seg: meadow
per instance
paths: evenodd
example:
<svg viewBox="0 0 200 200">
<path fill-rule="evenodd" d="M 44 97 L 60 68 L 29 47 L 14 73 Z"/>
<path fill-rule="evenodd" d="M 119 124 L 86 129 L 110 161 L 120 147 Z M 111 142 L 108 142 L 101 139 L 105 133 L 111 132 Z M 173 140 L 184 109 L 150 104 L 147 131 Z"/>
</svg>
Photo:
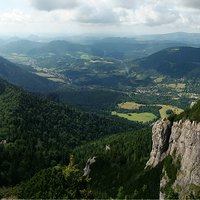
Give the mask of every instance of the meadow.
<svg viewBox="0 0 200 200">
<path fill-rule="evenodd" d="M 157 117 L 152 113 L 147 112 L 141 113 L 119 113 L 115 111 L 114 112 L 113 110 L 112 115 L 117 116 L 124 118 L 125 118 L 131 121 L 135 121 L 145 123 L 147 123 L 156 119 Z"/>
</svg>

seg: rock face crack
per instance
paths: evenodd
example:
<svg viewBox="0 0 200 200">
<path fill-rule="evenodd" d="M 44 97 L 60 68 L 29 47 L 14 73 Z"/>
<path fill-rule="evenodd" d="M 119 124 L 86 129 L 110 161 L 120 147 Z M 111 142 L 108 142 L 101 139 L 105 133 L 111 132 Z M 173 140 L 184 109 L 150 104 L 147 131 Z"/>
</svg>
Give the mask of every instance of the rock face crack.
<svg viewBox="0 0 200 200">
<path fill-rule="evenodd" d="M 168 120 L 162 119 L 164 120 L 160 120 L 155 123 L 152 129 L 152 141 L 153 143 L 149 161 L 147 162 L 146 167 L 148 166 L 152 166 L 154 167 L 161 161 L 166 157 L 166 153 L 168 149 L 171 132 L 171 122 Z"/>
</svg>

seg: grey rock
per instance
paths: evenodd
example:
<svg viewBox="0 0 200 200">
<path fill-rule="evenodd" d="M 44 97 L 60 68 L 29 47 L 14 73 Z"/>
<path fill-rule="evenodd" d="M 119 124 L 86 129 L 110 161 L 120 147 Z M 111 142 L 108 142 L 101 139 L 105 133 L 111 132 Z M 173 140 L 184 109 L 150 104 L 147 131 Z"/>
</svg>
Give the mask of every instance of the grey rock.
<svg viewBox="0 0 200 200">
<path fill-rule="evenodd" d="M 174 124 L 172 128 L 172 133 L 171 135 L 172 143 L 169 145 L 168 154 L 173 155 L 180 161 L 180 165 L 181 167 L 176 179 L 174 186 L 179 185 L 183 190 L 187 191 L 189 188 L 190 184 L 200 185 L 200 123 L 193 122 L 191 123 L 188 119 L 187 121 L 180 123 L 182 124 L 174 123 Z"/>
<path fill-rule="evenodd" d="M 172 126 L 168 120 L 158 120 L 154 125 L 152 129 L 152 137 L 153 143 L 149 161 L 147 162 L 146 166 L 150 166 L 154 167 L 160 162 L 168 155 L 172 156 L 174 160 L 178 160 L 180 163 L 180 169 L 177 174 L 176 179 L 173 185 L 174 190 L 179 187 L 179 195 L 183 197 L 188 191 L 190 186 L 194 184 L 195 185 L 200 186 L 200 123 L 195 122 L 191 122 L 188 120 L 184 121 L 174 122 Z M 166 176 L 163 176 L 161 183 L 161 188 L 166 182 Z M 163 199 L 163 193 L 159 197 Z"/>
<path fill-rule="evenodd" d="M 160 182 L 160 188 L 164 188 L 166 186 L 169 181 L 169 179 L 165 170 L 164 168 L 162 172 L 164 174 Z M 160 200 L 164 200 L 166 197 L 166 195 L 161 191 L 160 190 L 159 198 Z"/>
<path fill-rule="evenodd" d="M 86 163 L 84 170 L 83 168 L 84 173 L 83 176 L 85 176 L 89 177 L 90 172 L 91 172 L 90 166 L 94 163 L 96 162 L 96 157 L 94 156 L 93 158 L 89 158 Z"/>
</svg>

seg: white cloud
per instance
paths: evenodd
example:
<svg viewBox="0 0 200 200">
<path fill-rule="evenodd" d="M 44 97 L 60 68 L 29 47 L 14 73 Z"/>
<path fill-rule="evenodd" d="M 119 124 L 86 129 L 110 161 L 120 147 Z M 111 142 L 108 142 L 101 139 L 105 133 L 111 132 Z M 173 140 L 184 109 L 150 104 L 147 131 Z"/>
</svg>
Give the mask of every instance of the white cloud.
<svg viewBox="0 0 200 200">
<path fill-rule="evenodd" d="M 178 4 L 178 6 L 184 5 L 190 2 L 191 5 L 195 5 L 200 0 L 180 0 L 176 1 L 170 0 L 97 0 L 48 0 L 31 0 L 36 9 L 55 12 L 56 10 L 65 9 L 67 14 L 68 12 L 68 20 L 72 20 L 74 22 L 84 23 L 103 24 L 109 24 L 113 23 L 134 25 L 141 24 L 148 26 L 158 26 L 167 24 L 174 23 L 180 18 L 180 11 L 176 9 Z M 66 17 L 64 17 L 62 21 L 66 21 Z M 59 20 L 61 19 L 58 14 L 57 16 Z M 62 17 L 64 12 L 61 12 Z M 69 16 L 70 12 L 70 18 Z"/>
<path fill-rule="evenodd" d="M 134 9 L 124 8 L 116 8 L 116 10 L 120 19 L 120 22 L 126 24 L 141 25 L 152 26 L 156 26 L 168 24 L 173 23 L 177 20 L 179 16 L 178 12 L 172 8 L 163 3 L 158 1 L 152 0 L 153 1 L 148 1 L 150 3 L 146 3 L 142 4 L 136 6 L 138 7 Z M 147 2 L 146 1 L 142 1 L 145 2 Z"/>
<path fill-rule="evenodd" d="M 24 23 L 29 22 L 30 18 L 30 15 L 26 14 L 23 12 L 19 10 L 15 9 L 12 9 L 14 10 L 8 12 L 4 12 L 0 13 L 0 21 L 1 25 L 3 22 L 3 24 L 12 23 Z"/>
<path fill-rule="evenodd" d="M 179 15 L 175 10 L 169 8 L 168 6 L 161 4 L 158 3 L 158 4 L 144 6 L 137 10 L 136 13 L 137 19 L 143 18 L 143 22 L 145 25 L 152 26 L 156 26 L 168 24 L 173 23 L 178 19 Z"/>
</svg>

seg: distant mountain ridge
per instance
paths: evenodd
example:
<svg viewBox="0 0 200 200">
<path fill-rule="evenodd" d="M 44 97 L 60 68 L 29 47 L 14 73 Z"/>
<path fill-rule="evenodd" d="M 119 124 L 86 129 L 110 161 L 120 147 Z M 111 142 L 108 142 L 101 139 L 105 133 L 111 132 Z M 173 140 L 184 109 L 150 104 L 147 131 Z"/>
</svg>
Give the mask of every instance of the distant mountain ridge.
<svg viewBox="0 0 200 200">
<path fill-rule="evenodd" d="M 196 33 L 178 32 L 173 32 L 171 33 L 160 34 L 146 35 L 141 35 L 134 37 L 137 39 L 143 41 L 155 40 L 156 39 L 158 41 L 173 41 L 186 43 L 191 44 L 197 46 L 199 46 L 200 38 L 200 33 Z"/>
<path fill-rule="evenodd" d="M 159 40 L 153 39 L 144 41 L 133 38 L 119 37 L 108 37 L 101 39 L 97 39 L 89 43 L 81 44 L 74 41 L 60 39 L 60 40 L 56 39 L 49 42 L 39 42 L 28 40 L 24 40 L 20 39 L 8 42 L 5 43 L 1 42 L 0 51 L 1 53 L 8 54 L 16 53 L 19 54 L 25 54 L 29 56 L 34 56 L 47 55 L 51 53 L 58 55 L 65 55 L 67 51 L 70 53 L 81 52 L 88 53 L 94 56 L 97 56 L 118 59 L 129 59 L 141 57 L 146 56 L 163 49 L 170 47 L 183 45 L 186 43 L 173 41 Z"/>
<path fill-rule="evenodd" d="M 59 55 L 60 54 L 66 54 L 66 52 L 71 52 L 86 51 L 86 52 L 88 51 L 87 46 L 82 45 L 73 43 L 63 40 L 56 40 L 42 45 L 38 47 L 33 48 L 27 53 L 30 55 L 41 55 L 50 53 L 54 53 Z"/>
<path fill-rule="evenodd" d="M 38 42 L 27 40 L 15 40 L 17 41 L 12 41 L 1 46 L 0 47 L 0 52 L 5 53 L 13 53 L 24 54 L 28 53 L 31 49 L 36 48 L 38 48 L 44 45 L 45 43 Z"/>
</svg>

